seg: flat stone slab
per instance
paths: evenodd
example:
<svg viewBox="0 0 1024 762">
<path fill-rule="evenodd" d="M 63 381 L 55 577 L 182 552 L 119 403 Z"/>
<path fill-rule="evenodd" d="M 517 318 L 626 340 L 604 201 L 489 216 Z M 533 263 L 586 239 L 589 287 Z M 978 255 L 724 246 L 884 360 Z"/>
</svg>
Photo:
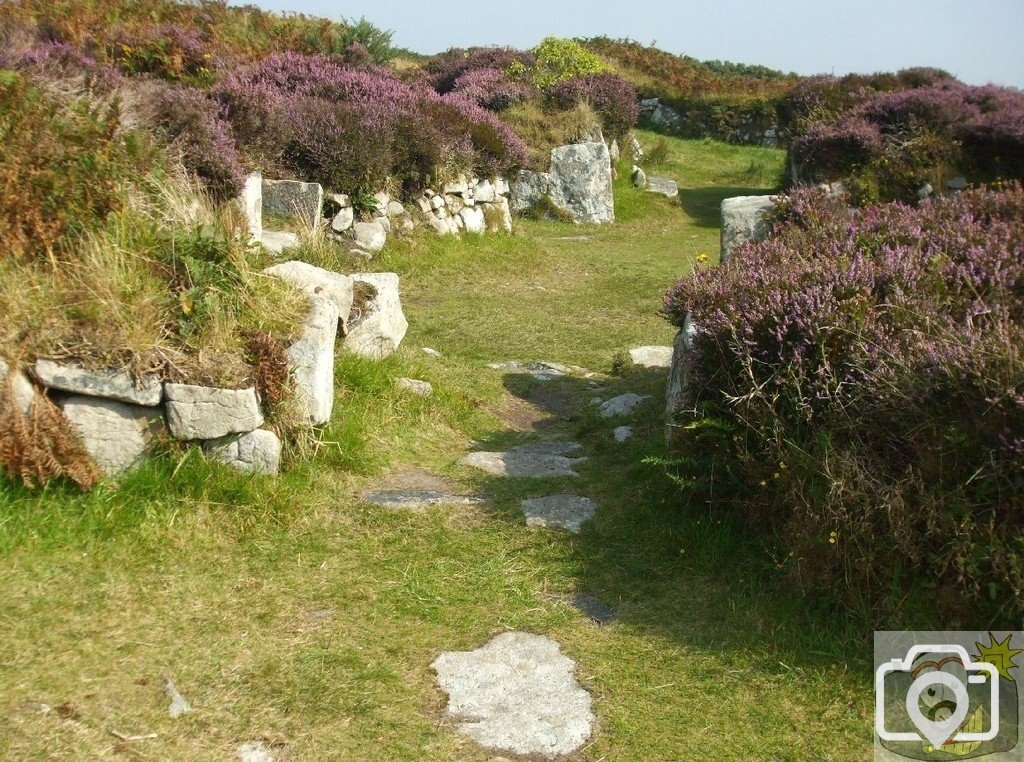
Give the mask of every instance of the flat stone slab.
<svg viewBox="0 0 1024 762">
<path fill-rule="evenodd" d="M 510 373 L 522 375 L 529 375 L 540 381 L 549 381 L 555 378 L 566 376 L 572 374 L 572 369 L 568 366 L 556 363 L 537 362 L 527 363 L 516 361 L 508 361 L 510 362 L 493 363 L 489 365 L 490 368 Z"/>
<path fill-rule="evenodd" d="M 576 593 L 565 597 L 564 601 L 588 618 L 599 625 L 605 625 L 617 620 L 617 612 L 593 597 L 585 594 Z"/>
<path fill-rule="evenodd" d="M 151 407 L 132 405 L 115 400 L 79 395 L 72 395 L 62 399 L 59 403 L 65 417 L 79 436 L 84 448 L 106 475 L 114 477 L 122 475 L 140 464 L 153 441 L 163 430 L 164 417 L 159 410 Z"/>
<path fill-rule="evenodd" d="M 288 249 L 300 247 L 300 241 L 298 235 L 294 233 L 283 231 L 277 231 L 263 230 L 260 241 L 266 249 L 275 254 L 279 254 Z"/>
<path fill-rule="evenodd" d="M 611 417 L 630 415 L 641 404 L 652 397 L 646 395 L 642 396 L 630 392 L 613 398 L 601 404 L 599 409 L 602 418 L 613 418 Z"/>
<path fill-rule="evenodd" d="M 396 383 L 396 387 L 402 390 L 421 397 L 429 397 L 433 395 L 433 388 L 430 383 L 419 379 L 403 378 L 399 378 Z"/>
<path fill-rule="evenodd" d="M 565 456 L 581 449 L 577 443 L 538 443 L 515 448 L 507 452 L 473 452 L 461 459 L 457 464 L 477 468 L 496 476 L 516 478 L 529 478 L 576 477 L 580 475 L 573 470 L 573 465 L 587 459 L 582 457 L 572 458 Z"/>
<path fill-rule="evenodd" d="M 663 195 L 669 198 L 676 198 L 679 194 L 678 184 L 672 179 L 657 177 L 648 177 L 646 188 L 647 192 Z"/>
<path fill-rule="evenodd" d="M 251 432 L 263 424 L 263 418 L 254 388 L 224 389 L 172 383 L 166 383 L 165 389 L 167 422 L 173 436 L 179 440 L 216 439 L 232 434 Z"/>
<path fill-rule="evenodd" d="M 574 677 L 575 662 L 562 654 L 558 643 L 544 636 L 522 632 L 507 632 L 496 637 L 482 647 L 472 651 L 443 653 L 432 663 L 440 688 L 450 696 L 446 714 L 459 731 L 487 750 L 551 760 L 578 751 L 591 736 L 595 719 L 591 706 L 591 698 Z"/>
<path fill-rule="evenodd" d="M 592 518 L 596 512 L 596 504 L 588 498 L 568 493 L 561 493 L 553 495 L 521 501 L 527 526 L 553 527 L 567 530 L 579 534 L 582 523 Z"/>
<path fill-rule="evenodd" d="M 483 499 L 478 497 L 431 490 L 378 490 L 365 493 L 363 497 L 366 502 L 379 507 L 394 510 L 419 510 L 444 505 L 479 505 L 484 503 Z"/>
<path fill-rule="evenodd" d="M 671 366 L 673 354 L 673 347 L 669 346 L 644 346 L 634 348 L 629 350 L 629 354 L 634 365 L 647 368 L 668 368 Z"/>
<path fill-rule="evenodd" d="M 161 380 L 153 376 L 146 377 L 138 386 L 133 377 L 128 372 L 111 370 L 91 371 L 75 366 L 64 365 L 48 360 L 37 360 L 33 372 L 40 383 L 47 387 L 82 395 L 110 399 L 131 404 L 151 407 L 159 405 L 163 397 L 163 385 Z"/>
</svg>

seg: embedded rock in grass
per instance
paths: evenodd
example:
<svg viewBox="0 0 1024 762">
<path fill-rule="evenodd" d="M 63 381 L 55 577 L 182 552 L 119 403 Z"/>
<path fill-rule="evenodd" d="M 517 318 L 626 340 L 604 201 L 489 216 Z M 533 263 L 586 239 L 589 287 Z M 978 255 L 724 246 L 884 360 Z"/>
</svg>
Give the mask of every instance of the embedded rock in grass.
<svg viewBox="0 0 1024 762">
<path fill-rule="evenodd" d="M 687 312 L 683 327 L 677 334 L 674 344 L 673 356 L 666 393 L 666 440 L 671 441 L 677 415 L 691 403 L 689 386 L 693 360 L 693 344 L 697 329 Z"/>
<path fill-rule="evenodd" d="M 179 440 L 216 439 L 232 434 L 251 432 L 263 424 L 263 418 L 254 388 L 238 389 L 224 389 L 174 383 L 165 383 L 165 390 L 167 421 L 173 436 Z"/>
<path fill-rule="evenodd" d="M 237 745 L 236 751 L 238 762 L 275 762 L 277 756 L 272 749 L 267 746 L 261 741 L 250 741 Z"/>
<path fill-rule="evenodd" d="M 33 372 L 38 381 L 46 387 L 81 395 L 111 399 L 132 404 L 151 407 L 159 405 L 163 397 L 163 386 L 161 380 L 153 376 L 146 376 L 138 386 L 128 372 L 111 370 L 97 371 L 90 371 L 74 366 L 67 366 L 48 360 L 38 360 Z"/>
<path fill-rule="evenodd" d="M 619 416 L 631 415 L 635 408 L 651 397 L 646 395 L 642 396 L 630 392 L 613 398 L 603 403 L 600 407 L 600 413 L 603 418 L 610 418 Z"/>
<path fill-rule="evenodd" d="M 721 204 L 722 227 L 721 234 L 721 261 L 724 262 L 730 258 L 735 249 L 743 244 L 756 241 L 763 237 L 767 231 L 762 221 L 766 212 L 772 205 L 777 197 L 770 195 L 743 196 L 724 199 Z"/>
<path fill-rule="evenodd" d="M 421 350 L 426 354 L 434 358 L 441 358 L 443 357 L 442 353 L 433 348 L 425 347 Z"/>
<path fill-rule="evenodd" d="M 647 187 L 647 176 L 643 169 L 637 165 L 633 165 L 631 176 L 631 181 L 634 186 L 642 189 Z"/>
<path fill-rule="evenodd" d="M 301 337 L 287 349 L 292 379 L 294 384 L 297 403 L 310 424 L 315 426 L 323 424 L 330 420 L 334 396 L 334 352 L 339 316 L 337 304 L 325 298 L 313 297 L 311 309 L 304 321 Z"/>
<path fill-rule="evenodd" d="M 565 457 L 567 454 L 578 451 L 581 447 L 575 443 L 541 443 L 519 447 L 507 452 L 472 452 L 458 461 L 459 465 L 474 467 L 496 476 L 515 478 L 535 478 L 576 477 L 580 475 L 573 470 L 573 465 L 587 459 L 582 457 L 576 458 Z"/>
<path fill-rule="evenodd" d="M 552 495 L 533 499 L 522 500 L 521 504 L 528 526 L 556 527 L 578 534 L 582 523 L 592 518 L 596 511 L 596 504 L 588 498 L 566 493 Z"/>
<path fill-rule="evenodd" d="M 574 677 L 575 662 L 561 654 L 559 644 L 547 637 L 526 632 L 507 632 L 496 637 L 482 647 L 473 651 L 442 653 L 433 663 L 441 689 L 449 695 L 447 715 L 459 730 L 487 750 L 550 760 L 575 752 L 590 738 L 595 720 L 589 695 Z"/>
<path fill-rule="evenodd" d="M 669 198 L 676 198 L 679 194 L 679 190 L 676 181 L 671 179 L 658 177 L 650 177 L 647 183 L 646 190 L 651 193 L 661 194 Z"/>
<path fill-rule="evenodd" d="M 551 184 L 550 197 L 555 205 L 571 214 L 575 222 L 595 224 L 614 222 L 614 204 L 610 155 L 604 142 L 586 142 L 557 147 L 552 150 L 550 172 Z"/>
<path fill-rule="evenodd" d="M 86 451 L 108 476 L 119 476 L 140 464 L 156 436 L 163 430 L 163 417 L 159 411 L 151 407 L 137 406 L 113 400 L 86 396 L 72 395 L 60 400 L 59 404 L 66 419 L 78 435 Z"/>
<path fill-rule="evenodd" d="M 267 180 L 262 180 L 263 212 L 281 216 L 298 218 L 304 227 L 313 232 L 318 229 L 321 218 L 324 196 L 322 186 L 317 183 L 307 183 L 289 180 Z"/>
<path fill-rule="evenodd" d="M 253 172 L 246 179 L 241 194 L 237 200 L 238 205 L 246 219 L 251 241 L 257 242 L 261 240 L 263 231 L 262 226 L 262 175 L 258 172 Z"/>
<path fill-rule="evenodd" d="M 369 252 L 376 253 L 382 250 L 387 240 L 387 232 L 380 220 L 374 220 L 370 222 L 357 222 L 353 224 L 354 237 L 356 245 Z"/>
<path fill-rule="evenodd" d="M 276 475 L 279 469 L 282 446 L 281 441 L 275 433 L 261 428 L 248 433 L 224 438 L 203 443 L 203 450 L 208 458 L 220 461 L 241 472 L 269 475 Z"/>
<path fill-rule="evenodd" d="M 551 176 L 547 173 L 541 173 L 528 170 L 521 170 L 518 176 L 511 186 L 512 208 L 518 212 L 525 211 L 539 202 L 544 197 L 550 195 L 551 185 Z"/>
<path fill-rule="evenodd" d="M 300 247 L 300 243 L 298 235 L 290 232 L 264 230 L 262 234 L 261 241 L 265 248 L 272 253 L 279 254 L 288 249 Z"/>
<path fill-rule="evenodd" d="M 673 352 L 673 348 L 668 346 L 644 346 L 634 348 L 629 350 L 629 354 L 634 365 L 647 368 L 668 368 L 671 364 Z"/>
<path fill-rule="evenodd" d="M 460 217 L 463 221 L 467 232 L 476 233 L 482 233 L 486 231 L 486 224 L 484 212 L 479 208 L 467 206 L 458 213 Z"/>
<path fill-rule="evenodd" d="M 489 365 L 490 368 L 520 375 L 530 375 L 538 381 L 549 381 L 555 378 L 569 375 L 572 371 L 569 367 L 561 364 L 543 362 L 523 363 L 516 361 L 508 361 L 510 362 L 493 363 Z"/>
<path fill-rule="evenodd" d="M 478 505 L 484 502 L 481 498 L 469 495 L 464 495 L 432 490 L 377 490 L 364 493 L 364 500 L 372 505 L 393 510 L 418 510 L 443 505 Z"/>
<path fill-rule="evenodd" d="M 7 397 L 24 413 L 28 413 L 33 404 L 35 396 L 35 390 L 28 378 L 19 370 L 12 370 L 6 361 L 0 358 L 0 403 L 6 404 Z M 4 404 L 0 404 L 1 410 Z"/>
<path fill-rule="evenodd" d="M 331 229 L 337 233 L 342 233 L 350 229 L 354 223 L 354 209 L 351 207 L 343 207 L 333 217 L 331 223 Z"/>
<path fill-rule="evenodd" d="M 350 322 L 349 330 L 345 338 L 345 346 L 357 354 L 375 359 L 382 359 L 394 353 L 398 348 L 408 329 L 408 323 L 402 310 L 399 289 L 399 276 L 394 273 L 371 273 L 353 275 L 353 280 L 357 285 L 363 283 L 375 288 L 376 294 L 366 305 L 362 315 Z"/>
<path fill-rule="evenodd" d="M 433 386 L 428 382 L 420 380 L 408 378 L 398 378 L 396 385 L 399 389 L 410 392 L 411 394 L 422 397 L 430 397 L 433 393 Z"/>
<path fill-rule="evenodd" d="M 617 443 L 622 443 L 630 439 L 633 434 L 633 429 L 629 426 L 619 426 L 614 431 L 614 438 Z"/>
<path fill-rule="evenodd" d="M 347 325 L 353 301 L 353 281 L 351 277 L 321 268 L 299 261 L 289 261 L 264 269 L 264 274 L 279 278 L 312 296 L 327 299 L 336 305 L 343 328 Z"/>
<path fill-rule="evenodd" d="M 591 620 L 599 625 L 604 625 L 613 622 L 617 617 L 616 611 L 602 603 L 592 596 L 577 593 L 571 596 L 567 596 L 565 599 L 570 605 Z"/>
<path fill-rule="evenodd" d="M 401 202 L 392 199 L 386 206 L 386 212 L 389 217 L 394 217 L 403 215 L 407 212 Z"/>
</svg>

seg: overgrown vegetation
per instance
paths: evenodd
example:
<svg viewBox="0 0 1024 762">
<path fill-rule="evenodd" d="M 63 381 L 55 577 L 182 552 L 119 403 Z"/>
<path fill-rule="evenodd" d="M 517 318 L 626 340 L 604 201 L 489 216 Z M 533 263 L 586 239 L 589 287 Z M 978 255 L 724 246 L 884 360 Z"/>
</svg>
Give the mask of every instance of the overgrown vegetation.
<svg viewBox="0 0 1024 762">
<path fill-rule="evenodd" d="M 729 510 L 770 539 L 779 563 L 802 587 L 839 597 L 882 616 L 908 617 L 907 609 L 938 607 L 955 621 L 983 621 L 992 626 L 1017 622 L 1024 608 L 1024 541 L 1016 508 L 1024 502 L 1024 454 L 1020 437 L 1024 424 L 1024 193 L 1019 184 L 999 190 L 974 190 L 909 207 L 897 203 L 850 210 L 840 198 L 806 189 L 782 198 L 772 214 L 773 233 L 763 242 L 744 247 L 720 267 L 698 270 L 666 295 L 665 312 L 678 327 L 689 313 L 696 327 L 694 397 L 696 416 L 681 421 L 679 475 L 704 499 Z"/>
</svg>

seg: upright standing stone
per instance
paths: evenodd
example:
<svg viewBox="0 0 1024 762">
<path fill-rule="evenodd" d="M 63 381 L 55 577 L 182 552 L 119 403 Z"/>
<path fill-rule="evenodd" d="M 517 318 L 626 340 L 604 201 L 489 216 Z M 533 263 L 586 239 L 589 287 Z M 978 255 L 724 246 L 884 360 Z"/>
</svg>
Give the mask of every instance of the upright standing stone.
<svg viewBox="0 0 1024 762">
<path fill-rule="evenodd" d="M 692 374 L 694 341 L 697 330 L 689 314 L 687 314 L 682 328 L 677 334 L 674 344 L 673 356 L 666 393 L 666 440 L 671 442 L 676 419 L 682 411 L 692 404 L 691 378 Z"/>
<path fill-rule="evenodd" d="M 746 243 L 759 240 L 767 232 L 763 220 L 766 212 L 772 205 L 777 197 L 770 195 L 744 196 L 723 199 L 721 206 L 722 223 L 721 242 L 721 261 L 726 261 L 731 257 L 736 248 Z"/>
<path fill-rule="evenodd" d="M 364 305 L 362 314 L 358 317 L 353 316 L 345 341 L 345 346 L 357 354 L 375 359 L 383 359 L 396 351 L 408 329 L 408 323 L 402 310 L 399 288 L 399 276 L 394 273 L 365 273 L 352 276 L 355 283 L 370 285 L 377 293 Z"/>
<path fill-rule="evenodd" d="M 330 300 L 313 296 L 311 309 L 304 322 L 301 337 L 287 349 L 298 405 L 311 425 L 321 425 L 330 420 L 334 395 L 334 352 L 339 316 L 337 305 Z"/>
<path fill-rule="evenodd" d="M 238 203 L 246 219 L 251 241 L 261 241 L 263 232 L 262 227 L 262 175 L 258 172 L 253 172 L 246 178 L 241 195 L 238 199 Z"/>
<path fill-rule="evenodd" d="M 163 418 L 158 409 L 127 404 L 113 400 L 74 395 L 62 399 L 59 403 L 65 417 L 78 435 L 86 451 L 108 476 L 119 476 L 138 465 L 155 437 L 163 428 Z"/>
<path fill-rule="evenodd" d="M 167 419 L 172 435 L 179 440 L 216 439 L 233 433 L 244 433 L 257 429 L 264 421 L 254 389 L 223 389 L 175 383 L 165 383 L 165 391 Z"/>
<path fill-rule="evenodd" d="M 577 223 L 600 224 L 614 222 L 614 203 L 612 185 L 611 162 L 608 147 L 602 142 L 587 142 L 557 147 L 551 151 L 551 199 L 559 207 L 569 212 Z"/>
<path fill-rule="evenodd" d="M 323 190 L 321 184 L 286 180 L 264 180 L 261 185 L 263 198 L 262 207 L 263 212 L 288 217 L 296 217 L 312 231 L 316 231 L 320 224 L 323 205 Z"/>
</svg>

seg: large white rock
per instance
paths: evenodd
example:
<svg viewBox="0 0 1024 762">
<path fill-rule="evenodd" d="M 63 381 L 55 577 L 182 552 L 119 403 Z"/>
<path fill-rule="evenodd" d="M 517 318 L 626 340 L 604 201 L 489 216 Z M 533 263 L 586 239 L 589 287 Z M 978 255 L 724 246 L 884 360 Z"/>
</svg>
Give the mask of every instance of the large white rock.
<svg viewBox="0 0 1024 762">
<path fill-rule="evenodd" d="M 163 430 L 163 417 L 158 409 L 127 404 L 113 400 L 77 395 L 73 395 L 59 401 L 63 414 L 78 435 L 85 449 L 106 475 L 116 477 L 137 466 L 143 459 L 154 438 Z"/>
<path fill-rule="evenodd" d="M 765 213 L 772 205 L 776 197 L 771 195 L 743 196 L 724 199 L 721 204 L 722 225 L 721 236 L 721 261 L 726 261 L 731 257 L 736 248 L 746 243 L 759 240 L 766 232 L 763 220 Z"/>
<path fill-rule="evenodd" d="M 216 439 L 230 434 L 250 432 L 263 424 L 263 418 L 254 388 L 238 389 L 223 389 L 167 382 L 164 387 L 168 425 L 174 437 L 181 440 Z"/>
<path fill-rule="evenodd" d="M 607 146 L 602 142 L 587 142 L 557 147 L 551 151 L 551 165 L 549 173 L 551 178 L 550 196 L 555 205 L 570 213 L 577 223 L 609 223 L 614 221 L 614 205 L 610 156 Z"/>
<path fill-rule="evenodd" d="M 387 232 L 380 220 L 374 220 L 370 222 L 356 222 L 353 226 L 354 236 L 356 245 L 369 252 L 376 253 L 382 250 L 387 240 Z"/>
<path fill-rule="evenodd" d="M 294 260 L 269 267 L 262 272 L 266 274 L 280 279 L 312 296 L 327 299 L 336 305 L 343 326 L 347 324 L 353 300 L 353 281 L 351 277 L 311 265 L 300 261 Z"/>
<path fill-rule="evenodd" d="M 693 352 L 694 340 L 697 330 L 689 314 L 686 315 L 683 327 L 677 334 L 674 343 L 673 358 L 666 391 L 666 439 L 670 442 L 675 428 L 675 422 L 677 415 L 692 404 L 692 395 L 690 387 L 693 367 Z"/>
<path fill-rule="evenodd" d="M 482 233 L 486 231 L 486 224 L 484 212 L 479 207 L 466 207 L 459 212 L 459 216 L 463 221 L 467 232 L 476 233 Z"/>
<path fill-rule="evenodd" d="M 328 299 L 313 297 L 310 311 L 305 320 L 300 338 L 286 350 L 298 405 L 310 424 L 321 425 L 330 420 L 334 396 L 334 353 L 339 317 L 337 305 Z"/>
<path fill-rule="evenodd" d="M 314 232 L 318 229 L 321 219 L 324 195 L 321 184 L 286 180 L 271 180 L 263 179 L 262 184 L 262 210 L 264 214 L 268 213 L 281 216 L 298 218 L 305 227 Z"/>
<path fill-rule="evenodd" d="M 367 284 L 375 289 L 376 295 L 366 304 L 362 315 L 352 317 L 344 343 L 347 348 L 360 355 L 382 360 L 396 351 L 407 332 L 408 323 L 402 310 L 399 288 L 399 276 L 394 273 L 366 273 L 351 276 L 356 284 Z"/>
<path fill-rule="evenodd" d="M 629 350 L 629 354 L 634 365 L 647 368 L 667 368 L 671 365 L 673 353 L 673 348 L 666 346 L 644 346 L 634 348 Z"/>
<path fill-rule="evenodd" d="M 262 233 L 261 242 L 266 249 L 275 254 L 279 254 L 288 249 L 297 248 L 301 245 L 298 235 L 294 233 L 285 231 L 276 231 L 264 230 Z"/>
<path fill-rule="evenodd" d="M 494 188 L 497 195 L 509 195 L 511 192 L 511 188 L 509 183 L 505 177 L 498 177 L 495 181 Z"/>
<path fill-rule="evenodd" d="M 28 378 L 22 372 L 17 370 L 13 371 L 7 362 L 0 358 L 0 410 L 8 399 L 24 413 L 28 413 L 34 401 L 35 395 L 35 390 Z"/>
<path fill-rule="evenodd" d="M 447 715 L 460 731 L 489 751 L 549 760 L 574 753 L 590 738 L 595 718 L 591 708 L 591 698 L 574 677 L 575 663 L 560 652 L 560 644 L 544 636 L 522 632 L 505 632 L 474 651 L 442 653 L 432 664 L 440 686 L 449 696 Z"/>
<path fill-rule="evenodd" d="M 350 229 L 354 223 L 354 209 L 351 207 L 343 207 L 336 213 L 331 222 L 331 229 L 338 233 L 342 233 Z"/>
<path fill-rule="evenodd" d="M 281 441 L 275 433 L 261 428 L 247 433 L 204 442 L 203 451 L 208 458 L 219 461 L 241 472 L 269 475 L 276 475 L 279 469 L 282 447 Z"/>
<path fill-rule="evenodd" d="M 138 386 L 128 372 L 111 370 L 97 371 L 89 371 L 79 367 L 63 365 L 49 360 L 38 360 L 34 368 L 33 372 L 38 381 L 46 387 L 82 395 L 112 399 L 132 404 L 147 406 L 159 405 L 163 397 L 163 385 L 161 380 L 154 376 L 146 376 Z"/>
<path fill-rule="evenodd" d="M 477 202 L 494 202 L 496 195 L 495 188 L 490 181 L 485 179 L 478 182 L 474 189 L 473 196 Z"/>
<path fill-rule="evenodd" d="M 262 206 L 263 202 L 262 195 L 262 175 L 258 172 L 253 172 L 246 179 L 240 197 L 236 200 L 246 220 L 250 236 L 250 240 L 258 242 L 262 239 Z"/>
</svg>

